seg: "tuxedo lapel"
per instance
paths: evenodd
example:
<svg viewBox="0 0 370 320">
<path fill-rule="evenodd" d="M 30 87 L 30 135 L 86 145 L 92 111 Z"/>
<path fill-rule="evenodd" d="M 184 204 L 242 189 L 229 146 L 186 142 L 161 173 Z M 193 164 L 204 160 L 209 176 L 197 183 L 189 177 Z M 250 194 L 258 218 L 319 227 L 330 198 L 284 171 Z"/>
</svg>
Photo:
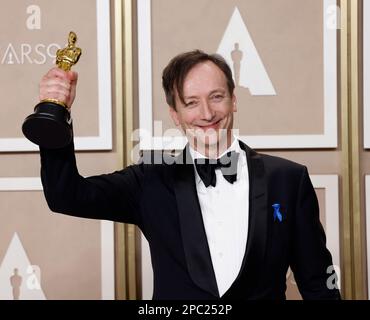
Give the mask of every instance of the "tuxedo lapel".
<svg viewBox="0 0 370 320">
<path fill-rule="evenodd" d="M 188 270 L 193 282 L 201 288 L 217 297 L 219 296 L 216 279 L 214 272 L 207 239 L 196 189 L 195 183 L 194 168 L 188 148 L 186 147 L 183 152 L 178 156 L 175 168 L 174 186 L 179 216 L 181 232 L 185 253 Z"/>
<path fill-rule="evenodd" d="M 267 179 L 263 161 L 262 162 L 261 156 L 242 142 L 239 141 L 241 148 L 246 152 L 249 175 L 249 225 L 248 236 L 245 255 L 243 261 L 239 278 L 243 275 L 244 281 L 252 282 L 257 280 L 259 274 L 262 270 L 261 266 L 263 266 L 265 256 L 268 232 L 268 219 L 267 196 Z"/>
<path fill-rule="evenodd" d="M 215 297 L 219 296 L 218 289 L 203 221 L 195 184 L 194 169 L 188 148 L 185 148 L 183 152 L 179 155 L 176 161 L 174 179 L 174 187 L 178 209 L 181 232 L 185 253 L 188 270 L 193 282 L 206 291 L 212 293 Z M 265 168 L 260 155 L 239 140 L 241 147 L 246 153 L 249 175 L 249 226 L 247 243 L 242 265 L 238 276 L 231 288 L 227 291 L 223 297 L 227 297 L 234 294 L 240 288 L 253 288 L 258 280 L 264 263 L 268 232 L 267 185 Z"/>
</svg>

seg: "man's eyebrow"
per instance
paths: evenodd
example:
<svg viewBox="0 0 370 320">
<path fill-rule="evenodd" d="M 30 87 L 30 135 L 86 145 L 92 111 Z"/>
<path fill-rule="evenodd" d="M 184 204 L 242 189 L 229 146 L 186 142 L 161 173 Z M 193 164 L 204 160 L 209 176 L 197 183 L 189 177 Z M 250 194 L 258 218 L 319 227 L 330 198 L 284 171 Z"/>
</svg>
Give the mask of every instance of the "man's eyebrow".
<svg viewBox="0 0 370 320">
<path fill-rule="evenodd" d="M 184 99 L 195 99 L 199 97 L 197 96 L 193 96 L 195 95 L 191 96 L 184 96 Z"/>
<path fill-rule="evenodd" d="M 218 88 L 213 90 L 209 93 L 209 95 L 220 92 L 225 93 L 226 91 L 226 90 L 222 88 Z"/>
</svg>

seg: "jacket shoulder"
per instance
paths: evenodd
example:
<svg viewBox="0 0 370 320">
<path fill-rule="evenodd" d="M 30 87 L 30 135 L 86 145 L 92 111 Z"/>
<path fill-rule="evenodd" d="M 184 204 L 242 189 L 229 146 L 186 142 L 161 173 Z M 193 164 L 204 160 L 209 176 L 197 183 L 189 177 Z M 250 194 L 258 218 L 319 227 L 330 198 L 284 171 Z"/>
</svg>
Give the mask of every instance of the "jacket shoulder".
<svg viewBox="0 0 370 320">
<path fill-rule="evenodd" d="M 274 156 L 266 154 L 259 153 L 259 155 L 263 161 L 266 168 L 266 169 L 277 170 L 290 170 L 302 172 L 302 170 L 306 169 L 306 166 L 288 159 L 276 156 Z"/>
<path fill-rule="evenodd" d="M 274 156 L 258 152 L 244 143 L 244 142 L 240 141 L 240 146 L 246 153 L 249 160 L 254 159 L 258 159 L 262 160 L 263 165 L 266 171 L 294 171 L 301 172 L 308 168 L 306 166 L 288 159 L 276 156 Z"/>
<path fill-rule="evenodd" d="M 173 165 L 176 159 L 174 155 L 172 155 L 164 151 L 157 151 L 150 150 L 146 151 L 143 151 L 138 162 L 130 167 L 134 172 L 141 176 L 146 183 L 150 183 L 154 181 L 158 181 L 158 179 L 163 182 L 169 179 L 172 173 Z"/>
</svg>

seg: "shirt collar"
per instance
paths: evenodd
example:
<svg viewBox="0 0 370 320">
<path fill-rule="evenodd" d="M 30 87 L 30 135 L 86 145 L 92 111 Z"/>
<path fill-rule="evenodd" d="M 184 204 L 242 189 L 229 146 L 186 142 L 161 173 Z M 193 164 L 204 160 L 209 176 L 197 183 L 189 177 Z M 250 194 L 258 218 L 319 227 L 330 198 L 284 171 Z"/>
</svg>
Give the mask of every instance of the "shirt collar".
<svg viewBox="0 0 370 320">
<path fill-rule="evenodd" d="M 241 151 L 240 146 L 238 140 L 234 135 L 233 137 L 233 141 L 229 148 L 226 150 L 220 155 L 219 155 L 217 159 L 221 158 L 224 155 L 228 152 L 233 151 L 240 153 Z M 189 151 L 194 163 L 194 159 L 204 158 L 208 158 L 196 150 L 189 144 Z"/>
</svg>

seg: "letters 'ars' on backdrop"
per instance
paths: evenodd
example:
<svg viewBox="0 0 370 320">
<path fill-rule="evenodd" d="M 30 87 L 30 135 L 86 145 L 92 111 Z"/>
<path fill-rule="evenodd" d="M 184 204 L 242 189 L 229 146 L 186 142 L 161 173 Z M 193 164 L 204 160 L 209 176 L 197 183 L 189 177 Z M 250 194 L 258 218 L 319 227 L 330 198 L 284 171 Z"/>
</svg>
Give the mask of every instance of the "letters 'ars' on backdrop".
<svg viewBox="0 0 370 320">
<path fill-rule="evenodd" d="M 0 13 L 0 27 L 2 31 L 0 35 L 0 93 L 1 97 L 0 120 L 0 151 L 26 151 L 39 150 L 37 146 L 28 141 L 22 134 L 21 127 L 25 118 L 33 112 L 33 108 L 38 102 L 38 85 L 43 75 L 55 65 L 55 56 L 57 49 L 66 46 L 69 32 L 74 30 L 78 37 L 77 46 L 82 49 L 81 60 L 72 68 L 79 73 L 78 94 L 74 104 L 73 117 L 78 124 L 75 129 L 75 145 L 78 150 L 94 150 L 111 149 L 112 134 L 111 129 L 111 96 L 110 31 L 109 0 L 81 0 L 77 1 L 69 0 L 57 1 L 37 0 L 33 1 L 23 0 L 2 0 L 2 9 Z"/>
<path fill-rule="evenodd" d="M 167 129 L 174 128 L 169 116 L 161 84 L 161 72 L 171 58 L 178 53 L 198 48 L 212 53 L 216 52 L 222 55 L 230 64 L 236 84 L 237 110 L 235 128 L 239 129 L 239 134 L 246 143 L 256 148 L 337 148 L 337 9 L 335 0 L 312 1 L 298 0 L 261 1 L 257 0 L 224 0 L 216 2 L 212 0 L 158 0 L 154 1 L 138 0 L 138 41 L 140 113 L 140 128 L 150 131 L 149 137 L 142 135 L 141 145 L 143 149 L 151 148 L 160 149 L 181 149 L 186 140 L 180 135 L 171 133 Z"/>
</svg>

